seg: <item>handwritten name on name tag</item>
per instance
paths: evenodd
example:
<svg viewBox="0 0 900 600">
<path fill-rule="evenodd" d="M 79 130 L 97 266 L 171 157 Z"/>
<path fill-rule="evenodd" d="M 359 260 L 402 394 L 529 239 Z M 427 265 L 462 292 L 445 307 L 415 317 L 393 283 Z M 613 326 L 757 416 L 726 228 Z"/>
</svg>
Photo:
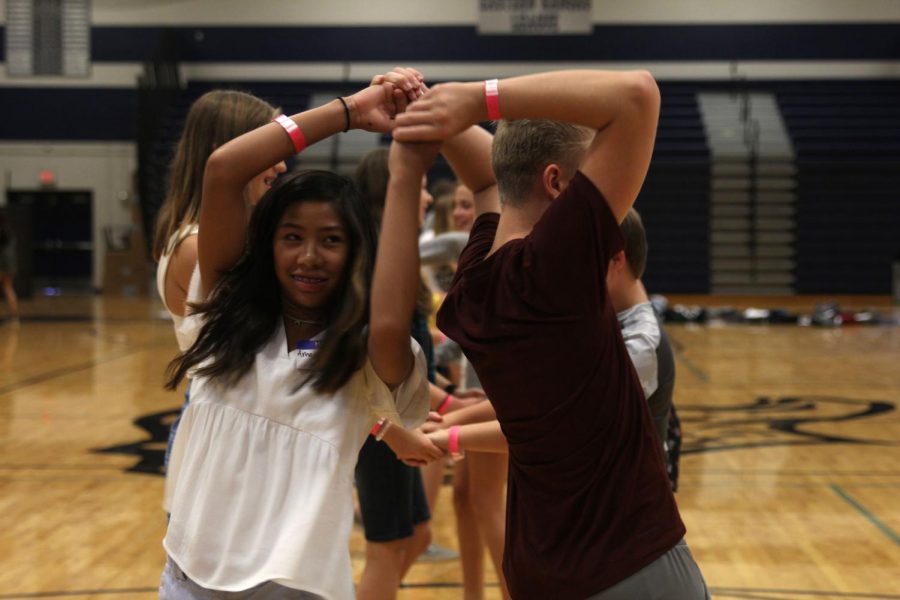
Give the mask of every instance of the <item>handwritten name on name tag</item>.
<svg viewBox="0 0 900 600">
<path fill-rule="evenodd" d="M 300 340 L 297 344 L 298 355 L 296 362 L 297 367 L 301 369 L 312 369 L 312 364 L 311 364 L 317 350 L 318 344 L 317 340 Z"/>
</svg>

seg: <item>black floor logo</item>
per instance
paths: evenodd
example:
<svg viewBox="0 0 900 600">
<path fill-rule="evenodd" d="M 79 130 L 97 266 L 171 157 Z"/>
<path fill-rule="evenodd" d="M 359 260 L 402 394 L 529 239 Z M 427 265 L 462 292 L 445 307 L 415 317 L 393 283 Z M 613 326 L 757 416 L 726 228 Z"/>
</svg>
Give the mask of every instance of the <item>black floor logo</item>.
<svg viewBox="0 0 900 600">
<path fill-rule="evenodd" d="M 737 405 L 678 405 L 683 440 L 680 454 L 690 454 L 780 446 L 826 444 L 900 445 L 900 441 L 880 438 L 866 435 L 866 420 L 895 411 L 897 406 L 893 402 L 821 396 L 796 396 L 779 398 L 761 397 L 750 403 Z M 98 453 L 132 455 L 137 457 L 137 462 L 125 471 L 164 476 L 164 458 L 170 427 L 180 411 L 175 409 L 143 416 L 134 420 L 134 424 L 145 431 L 148 437 L 144 440 L 93 450 Z M 844 423 L 852 423 L 860 426 L 848 427 Z"/>
<path fill-rule="evenodd" d="M 779 398 L 761 397 L 750 403 L 737 405 L 678 405 L 683 437 L 682 454 L 687 454 L 779 446 L 825 444 L 900 445 L 899 441 L 867 434 L 866 420 L 897 410 L 894 402 L 823 396 L 794 396 Z"/>
<path fill-rule="evenodd" d="M 139 461 L 125 471 L 139 473 L 164 476 L 164 456 L 171 426 L 179 413 L 180 409 L 172 409 L 139 417 L 132 422 L 137 426 L 147 432 L 148 438 L 140 441 L 93 450 L 93 452 L 105 454 L 135 455 Z"/>
</svg>

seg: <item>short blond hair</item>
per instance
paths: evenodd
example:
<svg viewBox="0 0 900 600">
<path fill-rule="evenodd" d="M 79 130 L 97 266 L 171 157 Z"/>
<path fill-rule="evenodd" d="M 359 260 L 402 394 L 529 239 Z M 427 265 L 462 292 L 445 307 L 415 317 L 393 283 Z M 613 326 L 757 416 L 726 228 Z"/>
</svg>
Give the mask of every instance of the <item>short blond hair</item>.
<svg viewBox="0 0 900 600">
<path fill-rule="evenodd" d="M 504 204 L 521 205 L 530 195 L 544 168 L 551 164 L 558 164 L 567 176 L 572 176 L 579 167 L 589 143 L 595 132 L 589 128 L 568 123 L 539 119 L 522 119 L 512 121 L 500 120 L 493 142 L 491 157 L 501 199 Z"/>
</svg>

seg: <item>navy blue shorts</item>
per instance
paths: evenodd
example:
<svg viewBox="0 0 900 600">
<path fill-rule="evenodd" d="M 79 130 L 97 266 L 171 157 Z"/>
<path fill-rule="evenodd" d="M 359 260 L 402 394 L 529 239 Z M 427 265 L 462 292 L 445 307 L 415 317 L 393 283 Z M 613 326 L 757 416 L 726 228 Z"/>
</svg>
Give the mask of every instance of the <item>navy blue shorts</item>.
<svg viewBox="0 0 900 600">
<path fill-rule="evenodd" d="M 372 542 L 388 542 L 410 537 L 416 525 L 430 520 L 430 514 L 419 468 L 407 466 L 399 460 L 388 445 L 369 436 L 360 452 L 355 473 L 356 482 L 366 539 Z"/>
</svg>

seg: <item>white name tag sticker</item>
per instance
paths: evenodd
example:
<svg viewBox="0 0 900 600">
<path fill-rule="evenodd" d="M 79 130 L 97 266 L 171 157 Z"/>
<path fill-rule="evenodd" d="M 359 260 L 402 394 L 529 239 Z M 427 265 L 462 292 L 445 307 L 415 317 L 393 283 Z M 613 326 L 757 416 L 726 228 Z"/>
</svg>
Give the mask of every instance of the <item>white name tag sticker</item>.
<svg viewBox="0 0 900 600">
<path fill-rule="evenodd" d="M 298 369 L 308 370 L 312 369 L 312 361 L 317 351 L 318 343 L 316 340 L 300 340 L 297 344 L 298 355 L 296 361 L 296 365 Z"/>
</svg>

